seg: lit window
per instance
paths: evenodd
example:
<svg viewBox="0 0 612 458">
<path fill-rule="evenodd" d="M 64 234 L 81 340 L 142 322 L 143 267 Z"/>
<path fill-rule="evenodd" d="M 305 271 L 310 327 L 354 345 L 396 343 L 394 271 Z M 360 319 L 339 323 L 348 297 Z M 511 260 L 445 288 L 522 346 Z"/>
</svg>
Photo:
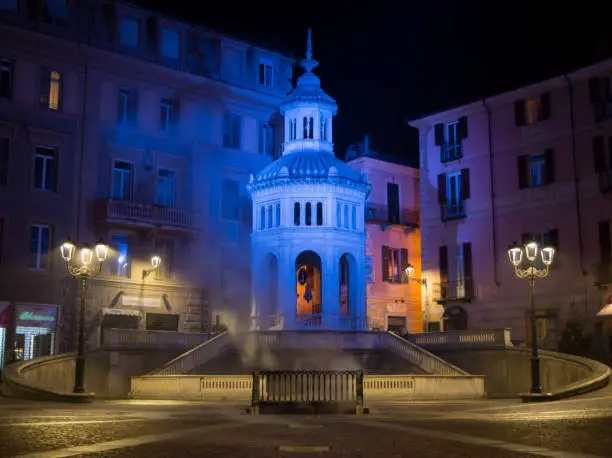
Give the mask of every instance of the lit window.
<svg viewBox="0 0 612 458">
<path fill-rule="evenodd" d="M 542 186 L 546 183 L 545 176 L 545 155 L 536 155 L 529 158 L 529 183 L 530 187 L 537 187 Z"/>
<path fill-rule="evenodd" d="M 130 201 L 131 200 L 132 184 L 132 164 L 121 161 L 116 161 L 114 165 L 113 176 L 112 198 L 114 199 Z"/>
<path fill-rule="evenodd" d="M 115 263 L 111 263 L 111 275 L 129 277 L 129 240 L 127 235 L 113 235 L 111 238 L 111 245 L 116 253 Z"/>
<path fill-rule="evenodd" d="M 526 116 L 527 124 L 534 124 L 542 119 L 542 106 L 541 99 L 539 96 L 538 98 L 532 99 L 527 100 L 525 105 L 526 109 Z"/>
<path fill-rule="evenodd" d="M 51 230 L 50 226 L 42 225 L 32 225 L 30 231 L 30 247 L 29 268 L 36 270 L 48 270 L 50 266 L 50 261 L 49 256 L 51 241 Z"/>
<path fill-rule="evenodd" d="M 57 71 L 52 71 L 50 77 L 49 102 L 49 108 L 53 110 L 58 110 L 60 101 L 59 99 L 60 95 L 60 73 L 56 72 Z"/>
</svg>

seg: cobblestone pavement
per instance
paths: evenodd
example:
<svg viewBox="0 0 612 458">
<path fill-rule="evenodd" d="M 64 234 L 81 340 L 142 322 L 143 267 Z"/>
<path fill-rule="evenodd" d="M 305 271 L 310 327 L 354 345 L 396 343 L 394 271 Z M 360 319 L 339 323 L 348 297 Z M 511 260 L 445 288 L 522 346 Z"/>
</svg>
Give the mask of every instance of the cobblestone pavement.
<svg viewBox="0 0 612 458">
<path fill-rule="evenodd" d="M 100 401 L 86 405 L 26 402 L 0 398 L 0 457 L 24 456 L 46 458 L 75 456 L 92 457 L 262 457 L 419 457 L 480 457 L 511 458 L 540 456 L 563 458 L 612 456 L 612 389 L 605 389 L 596 393 L 570 400 L 539 404 L 521 404 L 516 400 L 498 400 L 408 403 L 390 402 L 371 405 L 371 414 L 363 416 L 248 416 L 242 405 L 151 401 Z"/>
</svg>

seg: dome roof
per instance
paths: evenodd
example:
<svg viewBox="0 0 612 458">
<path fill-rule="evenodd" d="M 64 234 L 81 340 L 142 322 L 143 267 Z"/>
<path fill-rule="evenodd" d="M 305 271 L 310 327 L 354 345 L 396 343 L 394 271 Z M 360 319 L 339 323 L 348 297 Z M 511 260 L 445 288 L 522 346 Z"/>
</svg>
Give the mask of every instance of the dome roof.
<svg viewBox="0 0 612 458">
<path fill-rule="evenodd" d="M 323 179 L 334 178 L 338 178 L 361 183 L 365 183 L 364 179 L 361 174 L 354 170 L 349 166 L 328 152 L 315 151 L 311 152 L 303 151 L 298 154 L 294 154 L 284 155 L 267 166 L 254 177 L 254 183 L 263 182 L 271 180 L 286 178 L 294 179 L 299 178 Z"/>
</svg>

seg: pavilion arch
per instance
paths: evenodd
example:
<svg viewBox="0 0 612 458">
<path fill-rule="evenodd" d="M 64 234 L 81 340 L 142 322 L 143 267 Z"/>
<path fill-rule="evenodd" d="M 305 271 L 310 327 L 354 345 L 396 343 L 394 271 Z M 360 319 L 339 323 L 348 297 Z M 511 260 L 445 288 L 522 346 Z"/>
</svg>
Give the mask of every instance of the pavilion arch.
<svg viewBox="0 0 612 458">
<path fill-rule="evenodd" d="M 322 261 L 320 256 L 315 251 L 307 250 L 302 252 L 296 257 L 295 266 L 296 302 L 296 313 L 298 316 L 317 315 L 321 314 L 322 294 Z"/>
<path fill-rule="evenodd" d="M 358 293 L 357 264 L 356 259 L 351 253 L 343 253 L 338 260 L 339 295 L 339 310 L 338 312 L 340 316 L 350 316 L 355 314 L 358 301 Z"/>
</svg>

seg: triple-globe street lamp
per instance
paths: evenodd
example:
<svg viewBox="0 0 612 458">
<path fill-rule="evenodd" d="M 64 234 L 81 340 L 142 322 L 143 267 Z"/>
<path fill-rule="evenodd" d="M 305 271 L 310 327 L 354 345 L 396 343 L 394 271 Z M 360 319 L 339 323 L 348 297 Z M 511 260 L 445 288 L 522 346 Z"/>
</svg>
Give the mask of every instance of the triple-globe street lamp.
<svg viewBox="0 0 612 458">
<path fill-rule="evenodd" d="M 518 278 L 524 278 L 529 281 L 530 293 L 531 343 L 532 356 L 531 357 L 531 394 L 538 394 L 542 393 L 542 387 L 540 379 L 540 368 L 538 351 L 537 332 L 537 324 L 534 295 L 535 282 L 537 278 L 545 278 L 549 275 L 550 267 L 553 262 L 555 251 L 553 247 L 547 245 L 540 249 L 539 243 L 533 240 L 527 242 L 523 246 L 519 245 L 515 242 L 508 248 L 508 253 L 509 259 L 514 268 L 515 273 Z M 539 253 L 544 268 L 540 268 L 535 264 L 538 260 Z M 527 260 L 525 268 L 521 267 L 523 260 L 523 254 Z"/>
</svg>

